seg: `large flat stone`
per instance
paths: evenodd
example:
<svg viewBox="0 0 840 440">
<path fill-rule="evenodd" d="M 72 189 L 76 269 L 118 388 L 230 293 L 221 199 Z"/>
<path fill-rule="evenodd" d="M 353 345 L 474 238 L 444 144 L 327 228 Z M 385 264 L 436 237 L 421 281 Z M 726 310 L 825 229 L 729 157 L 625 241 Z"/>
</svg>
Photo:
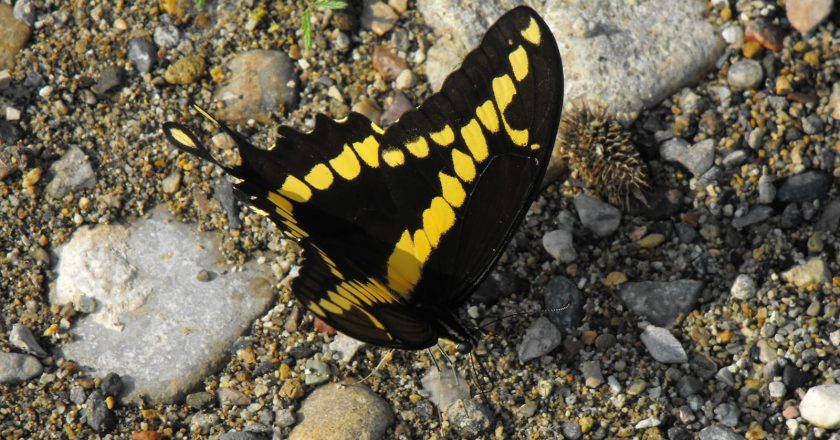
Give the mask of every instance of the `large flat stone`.
<svg viewBox="0 0 840 440">
<path fill-rule="evenodd" d="M 239 271 L 227 266 L 218 250 L 219 242 L 215 233 L 199 232 L 194 225 L 180 223 L 162 206 L 149 217 L 127 225 L 105 225 L 77 230 L 69 242 L 60 248 L 55 287 L 50 293 L 50 302 L 80 304 L 95 299 L 95 310 L 77 321 L 71 329 L 72 341 L 60 347 L 60 354 L 77 362 L 97 376 L 113 372 L 121 376 L 126 386 L 125 400 L 134 400 L 142 394 L 154 402 L 174 402 L 200 385 L 204 377 L 214 372 L 228 358 L 228 349 L 272 303 L 274 278 L 268 266 L 249 262 Z M 206 281 L 199 281 L 197 274 L 202 271 L 210 273 Z"/>
</svg>

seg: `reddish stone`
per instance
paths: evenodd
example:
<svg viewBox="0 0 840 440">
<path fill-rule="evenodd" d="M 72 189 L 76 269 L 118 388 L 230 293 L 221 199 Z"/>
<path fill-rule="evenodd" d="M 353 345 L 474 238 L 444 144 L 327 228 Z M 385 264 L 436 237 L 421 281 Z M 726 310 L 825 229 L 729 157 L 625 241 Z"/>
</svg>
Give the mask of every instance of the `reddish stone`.
<svg viewBox="0 0 840 440">
<path fill-rule="evenodd" d="M 321 318 L 316 317 L 314 323 L 315 328 L 318 332 L 325 333 L 333 336 L 336 332 L 335 328 L 334 328 L 325 322 L 320 319 Z"/>
<path fill-rule="evenodd" d="M 393 52 L 393 51 L 383 46 L 378 46 L 374 49 L 373 58 L 373 67 L 385 81 L 393 81 L 399 74 L 399 73 L 408 68 L 407 63 Z"/>
<path fill-rule="evenodd" d="M 755 41 L 759 43 L 764 47 L 778 53 L 783 48 L 783 42 L 785 35 L 783 29 L 776 25 L 770 24 L 763 20 L 755 20 L 748 24 L 745 33 L 745 41 Z"/>
</svg>

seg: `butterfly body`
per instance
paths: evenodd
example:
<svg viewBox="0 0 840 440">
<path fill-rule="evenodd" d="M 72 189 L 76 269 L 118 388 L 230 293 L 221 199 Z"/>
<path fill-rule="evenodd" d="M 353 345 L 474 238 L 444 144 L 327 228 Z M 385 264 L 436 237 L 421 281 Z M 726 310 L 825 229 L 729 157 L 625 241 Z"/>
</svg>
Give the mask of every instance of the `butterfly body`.
<svg viewBox="0 0 840 440">
<path fill-rule="evenodd" d="M 443 338 L 468 346 L 476 342 L 454 313 L 489 273 L 535 198 L 551 154 L 560 117 L 563 89 L 562 68 L 555 40 L 540 16 L 525 6 L 506 13 L 488 31 L 481 44 L 466 57 L 461 67 L 448 77 L 440 91 L 384 131 L 356 112 L 338 122 L 319 114 L 313 131 L 305 134 L 283 126 L 276 146 L 269 151 L 260 149 L 198 107 L 199 112 L 233 137 L 240 151 L 242 166 L 222 166 L 184 125 L 165 123 L 164 132 L 175 146 L 214 163 L 239 180 L 234 186 L 237 196 L 268 217 L 287 235 L 302 245 L 305 261 L 291 287 L 294 294 L 312 313 L 339 330 L 359 340 L 382 346 L 409 349 L 425 349 Z"/>
</svg>

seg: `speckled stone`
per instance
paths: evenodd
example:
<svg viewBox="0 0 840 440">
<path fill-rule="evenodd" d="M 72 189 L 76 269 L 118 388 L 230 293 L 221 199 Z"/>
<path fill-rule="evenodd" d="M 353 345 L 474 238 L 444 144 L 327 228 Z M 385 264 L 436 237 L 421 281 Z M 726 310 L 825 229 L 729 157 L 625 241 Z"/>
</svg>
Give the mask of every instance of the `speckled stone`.
<svg viewBox="0 0 840 440">
<path fill-rule="evenodd" d="M 322 386 L 317 389 L 303 401 L 299 410 L 300 422 L 289 435 L 289 440 L 323 439 L 328 440 L 372 440 L 382 438 L 386 430 L 394 421 L 393 411 L 386 402 L 363 384 L 349 385 L 334 383 Z"/>
</svg>

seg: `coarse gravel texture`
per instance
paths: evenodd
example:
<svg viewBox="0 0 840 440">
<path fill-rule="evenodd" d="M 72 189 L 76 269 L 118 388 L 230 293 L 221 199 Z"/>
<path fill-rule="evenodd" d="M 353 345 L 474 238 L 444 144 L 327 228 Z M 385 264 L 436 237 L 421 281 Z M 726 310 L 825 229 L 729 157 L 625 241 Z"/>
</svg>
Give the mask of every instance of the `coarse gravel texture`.
<svg viewBox="0 0 840 440">
<path fill-rule="evenodd" d="M 384 438 L 461 438 L 468 433 L 489 438 L 739 438 L 838 438 L 838 433 L 813 426 L 795 410 L 808 388 L 840 381 L 840 259 L 836 212 L 825 208 L 839 197 L 840 103 L 840 42 L 837 13 L 805 36 L 790 27 L 782 0 L 713 0 L 707 5 L 711 24 L 744 30 L 744 38 L 733 38 L 716 69 L 700 82 L 642 113 L 630 129 L 660 191 L 678 189 L 674 210 L 624 214 L 616 231 L 601 237 L 574 223 L 575 262 L 556 262 L 542 247 L 543 235 L 560 227 L 560 212 L 575 212 L 570 184 L 554 183 L 541 194 L 503 255 L 482 301 L 466 307 L 470 319 L 489 325 L 475 350 L 484 394 L 471 384 L 473 398 L 439 413 L 420 381 L 436 365 L 448 365 L 439 353 L 397 351 L 378 367 L 388 351 L 366 346 L 348 363 L 327 349 L 334 336 L 319 331 L 277 276 L 278 304 L 231 348 L 231 359 L 181 404 L 119 405 L 113 397 L 121 388 L 87 375 L 77 363 L 53 357 L 38 359 L 44 370 L 0 386 L 0 438 L 88 438 L 108 432 L 113 438 L 188 438 L 218 436 L 233 438 L 287 438 L 304 399 L 319 387 L 325 364 L 331 382 L 360 378 L 391 407 L 395 419 Z M 415 106 L 431 93 L 424 76 L 424 52 L 434 40 L 411 1 L 392 29 L 379 36 L 356 26 L 363 6 L 355 1 L 349 13 L 315 13 L 313 50 L 301 53 L 300 9 L 295 2 L 210 1 L 199 11 L 190 1 L 136 2 L 45 1 L 28 2 L 36 11 L 28 43 L 16 56 L 11 83 L 0 94 L 24 112 L 20 121 L 0 121 L 0 351 L 21 353 L 8 337 L 14 324 L 26 325 L 47 351 L 69 338 L 66 330 L 83 311 L 48 304 L 47 291 L 55 276 L 51 253 L 82 225 L 128 222 L 164 203 L 176 216 L 222 236 L 221 252 L 234 266 L 261 255 L 288 271 L 298 254 L 270 223 L 249 210 L 233 211 L 229 202 L 211 200 L 221 176 L 219 169 L 188 159 L 167 145 L 160 132 L 162 121 L 188 119 L 190 102 L 209 104 L 229 58 L 251 49 L 277 49 L 290 55 L 300 84 L 297 106 L 271 116 L 273 123 L 240 125 L 256 145 L 271 145 L 278 123 L 311 129 L 316 112 L 339 118 L 366 98 L 386 109 L 398 93 L 393 84 L 378 77 L 371 62 L 375 46 L 388 44 L 418 77 L 417 84 L 400 91 Z M 666 328 L 688 355 L 686 363 L 662 364 L 654 359 L 639 339 L 647 323 L 617 298 L 623 281 L 702 281 L 697 307 Z M 516 349 L 543 307 L 543 288 L 560 275 L 572 279 L 584 298 L 581 326 L 565 331 L 558 349 L 523 364 Z M 690 145 L 714 138 L 714 164 L 699 177 L 658 155 L 662 143 L 677 136 Z M 47 195 L 53 165 L 74 147 L 82 150 L 96 177 L 55 199 Z M 199 54 L 207 70 L 183 84 L 168 85 L 163 75 L 177 60 Z M 127 58 L 131 38 L 155 39 L 157 62 L 140 75 Z M 815 258 L 822 262 L 819 276 L 829 275 L 825 283 L 788 284 L 781 274 L 795 267 L 804 273 Z M 729 68 L 748 58 L 760 63 L 761 79 L 741 78 L 733 85 Z M 732 221 L 765 204 L 774 210 L 766 219 L 737 228 Z M 449 350 L 453 367 L 474 378 L 468 359 Z M 652 246 L 639 246 L 639 238 L 655 233 L 666 238 Z M 749 289 L 732 284 L 743 274 L 754 282 Z M 163 185 L 175 171 L 184 175 L 179 185 Z M 762 184 L 775 186 L 786 198 L 770 197 Z M 741 158 L 725 161 L 734 151 L 743 151 Z M 504 315 L 533 312 L 490 323 Z M 241 227 L 231 227 L 230 212 Z M 752 79 L 755 88 L 740 89 Z"/>
</svg>

